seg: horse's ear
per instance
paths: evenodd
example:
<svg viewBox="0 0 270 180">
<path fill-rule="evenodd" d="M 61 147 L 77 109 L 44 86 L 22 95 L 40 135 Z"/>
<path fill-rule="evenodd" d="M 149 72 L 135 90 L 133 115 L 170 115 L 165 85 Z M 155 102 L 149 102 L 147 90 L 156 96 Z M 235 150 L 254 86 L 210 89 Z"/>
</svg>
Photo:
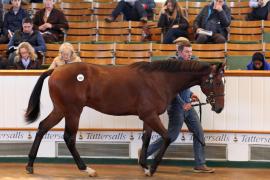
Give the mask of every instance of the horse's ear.
<svg viewBox="0 0 270 180">
<path fill-rule="evenodd" d="M 218 69 L 218 73 L 222 73 L 223 74 L 226 68 L 226 62 L 222 63 L 221 63 Z"/>
<path fill-rule="evenodd" d="M 211 66 L 211 73 L 216 73 L 217 69 L 217 65 L 215 64 L 211 64 L 210 68 Z"/>
<path fill-rule="evenodd" d="M 222 63 L 219 63 L 215 66 L 217 66 L 216 69 L 216 73 L 219 73 L 224 72 L 226 66 L 226 62 Z"/>
</svg>

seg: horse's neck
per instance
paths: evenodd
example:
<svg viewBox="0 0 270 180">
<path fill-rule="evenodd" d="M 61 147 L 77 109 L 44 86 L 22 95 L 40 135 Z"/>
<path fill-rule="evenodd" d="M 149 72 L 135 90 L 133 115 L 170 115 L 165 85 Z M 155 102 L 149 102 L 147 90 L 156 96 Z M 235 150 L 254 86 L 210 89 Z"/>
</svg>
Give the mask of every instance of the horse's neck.
<svg viewBox="0 0 270 180">
<path fill-rule="evenodd" d="M 172 92 L 174 93 L 178 93 L 180 91 L 184 90 L 193 86 L 201 84 L 200 83 L 200 79 L 201 75 L 199 74 L 193 75 L 195 74 L 191 72 L 186 73 L 180 72 L 176 75 L 172 76 L 170 80 L 168 81 L 171 87 Z"/>
</svg>

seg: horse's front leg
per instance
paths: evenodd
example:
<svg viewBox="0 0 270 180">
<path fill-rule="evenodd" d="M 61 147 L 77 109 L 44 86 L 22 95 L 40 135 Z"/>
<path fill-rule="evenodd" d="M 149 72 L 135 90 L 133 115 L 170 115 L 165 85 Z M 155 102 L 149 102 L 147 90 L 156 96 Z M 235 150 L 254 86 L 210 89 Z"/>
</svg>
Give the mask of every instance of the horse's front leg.
<svg viewBox="0 0 270 180">
<path fill-rule="evenodd" d="M 150 171 L 150 175 L 153 175 L 156 171 L 156 170 L 162 159 L 167 149 L 171 142 L 171 141 L 168 135 L 167 130 L 166 130 L 162 132 L 157 132 L 160 134 L 163 139 L 163 143 L 159 151 L 154 160 L 152 165 L 151 166 Z"/>
<path fill-rule="evenodd" d="M 167 132 L 167 131 L 161 122 L 160 118 L 159 118 L 158 114 L 154 113 L 148 113 L 144 118 L 140 118 L 144 120 L 144 124 L 145 122 L 149 127 L 150 128 L 158 133 L 163 139 L 163 144 L 159 152 L 155 158 L 149 172 L 145 172 L 146 175 L 148 176 L 152 176 L 155 172 L 157 168 L 160 163 L 165 152 L 171 141 Z M 149 141 L 147 146 L 148 148 L 149 143 Z"/>
<path fill-rule="evenodd" d="M 149 173 L 149 169 L 147 165 L 147 150 L 150 142 L 152 131 L 152 130 L 149 126 L 144 123 L 143 126 L 143 133 L 142 140 L 143 142 L 141 150 L 140 148 L 138 154 L 139 162 L 140 166 L 144 169 L 145 174 Z"/>
</svg>

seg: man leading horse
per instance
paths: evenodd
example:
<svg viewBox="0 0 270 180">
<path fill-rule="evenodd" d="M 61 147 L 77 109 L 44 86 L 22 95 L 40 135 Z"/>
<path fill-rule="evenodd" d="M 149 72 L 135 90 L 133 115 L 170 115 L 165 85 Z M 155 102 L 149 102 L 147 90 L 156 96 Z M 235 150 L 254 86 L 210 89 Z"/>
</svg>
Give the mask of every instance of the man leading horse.
<svg viewBox="0 0 270 180">
<path fill-rule="evenodd" d="M 188 89 L 181 91 L 172 101 L 168 107 L 167 111 L 169 119 L 168 130 L 169 136 L 172 142 L 176 140 L 179 135 L 181 129 L 184 122 L 185 122 L 188 128 L 193 134 L 193 147 L 195 162 L 195 166 L 192 171 L 196 172 L 213 173 L 215 170 L 206 166 L 205 154 L 204 147 L 205 145 L 203 129 L 200 123 L 199 118 L 197 113 L 191 104 L 191 101 L 197 101 L 199 97 Z M 177 60 L 182 61 L 186 61 L 197 60 L 192 54 L 192 49 L 191 45 L 189 41 L 184 41 L 178 44 L 177 51 L 177 56 L 170 58 Z M 149 156 L 158 151 L 162 144 L 162 138 L 159 138 L 148 147 L 147 156 Z"/>
</svg>

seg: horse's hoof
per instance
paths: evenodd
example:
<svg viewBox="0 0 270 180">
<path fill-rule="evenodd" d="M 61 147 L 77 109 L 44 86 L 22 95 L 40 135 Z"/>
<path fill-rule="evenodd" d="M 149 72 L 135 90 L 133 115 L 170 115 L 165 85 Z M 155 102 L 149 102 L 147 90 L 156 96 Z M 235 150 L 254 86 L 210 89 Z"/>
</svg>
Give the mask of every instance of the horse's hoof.
<svg viewBox="0 0 270 180">
<path fill-rule="evenodd" d="M 89 173 L 89 177 L 97 177 L 97 172 L 95 171 L 96 172 Z"/>
<path fill-rule="evenodd" d="M 89 177 L 96 177 L 97 175 L 97 173 L 94 169 L 87 167 L 86 170 L 83 170 L 88 173 Z"/>
<path fill-rule="evenodd" d="M 30 166 L 26 166 L 26 170 L 28 174 L 33 174 L 34 173 L 33 169 L 34 168 Z"/>
<path fill-rule="evenodd" d="M 144 172 L 146 176 L 151 177 L 152 175 L 149 169 L 144 168 Z"/>
</svg>

